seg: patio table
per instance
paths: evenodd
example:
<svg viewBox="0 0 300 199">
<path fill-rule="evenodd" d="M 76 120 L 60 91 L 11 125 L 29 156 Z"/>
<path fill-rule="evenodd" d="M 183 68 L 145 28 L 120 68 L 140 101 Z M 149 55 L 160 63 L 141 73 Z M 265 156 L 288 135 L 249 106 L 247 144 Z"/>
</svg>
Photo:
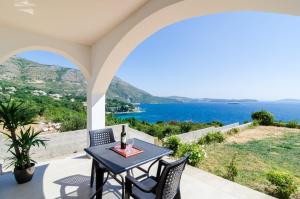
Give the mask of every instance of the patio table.
<svg viewBox="0 0 300 199">
<path fill-rule="evenodd" d="M 120 143 L 118 142 L 91 147 L 84 149 L 90 156 L 92 156 L 93 160 L 101 164 L 110 172 L 116 176 L 124 172 L 128 172 L 132 169 L 140 166 L 149 162 L 154 161 L 150 166 L 149 171 L 152 165 L 164 156 L 168 155 L 173 153 L 173 151 L 169 149 L 152 144 L 135 138 L 129 140 L 129 143 L 132 142 L 136 148 L 143 150 L 143 152 L 139 154 L 126 158 L 110 149 Z M 104 170 L 100 167 L 96 165 L 96 198 L 101 199 L 102 197 L 103 188 L 102 183 L 104 179 Z M 120 175 L 121 179 L 122 189 L 122 198 L 124 198 L 124 178 Z"/>
</svg>

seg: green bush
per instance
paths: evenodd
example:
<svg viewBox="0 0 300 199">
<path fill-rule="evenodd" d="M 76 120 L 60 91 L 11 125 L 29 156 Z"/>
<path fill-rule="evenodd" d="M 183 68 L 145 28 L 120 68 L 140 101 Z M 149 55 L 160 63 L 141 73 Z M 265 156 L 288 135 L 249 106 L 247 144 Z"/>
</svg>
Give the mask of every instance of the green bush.
<svg viewBox="0 0 300 199">
<path fill-rule="evenodd" d="M 163 145 L 168 148 L 172 150 L 173 150 L 174 153 L 172 154 L 176 154 L 178 150 L 178 149 L 182 143 L 181 142 L 180 138 L 175 135 L 174 135 L 167 137 L 164 142 Z"/>
<path fill-rule="evenodd" d="M 189 122 L 183 122 L 181 123 L 180 124 L 180 131 L 181 133 L 185 133 L 190 131 L 192 127 L 192 124 Z"/>
<path fill-rule="evenodd" d="M 286 127 L 287 125 L 285 122 L 281 121 L 276 121 L 278 122 L 274 122 L 273 125 L 279 127 Z"/>
<path fill-rule="evenodd" d="M 252 119 L 258 121 L 259 124 L 262 125 L 267 125 L 265 126 L 272 125 L 274 122 L 274 117 L 271 113 L 264 110 L 256 112 L 255 112 L 251 114 Z"/>
<path fill-rule="evenodd" d="M 257 120 L 253 120 L 252 125 L 255 126 L 259 126 L 259 121 Z"/>
<path fill-rule="evenodd" d="M 62 122 L 61 128 L 61 132 L 70 131 L 74 130 L 85 129 L 86 127 L 86 118 L 84 114 L 80 115 L 81 114 L 72 114 L 74 115 L 69 115 L 65 116 Z"/>
<path fill-rule="evenodd" d="M 206 135 L 202 137 L 198 140 L 198 144 L 202 145 L 206 144 L 217 143 L 222 143 L 225 139 L 224 134 L 220 132 L 211 132 Z"/>
<path fill-rule="evenodd" d="M 164 137 L 166 136 L 175 135 L 173 134 L 178 134 L 180 131 L 179 127 L 172 125 L 166 125 L 165 127 L 164 125 L 162 132 Z"/>
<path fill-rule="evenodd" d="M 274 187 L 272 195 L 273 194 L 280 199 L 289 199 L 292 194 L 296 192 L 297 188 L 293 179 L 291 175 L 285 172 L 279 171 L 269 171 L 271 172 L 267 173 L 267 179 L 271 184 Z"/>
<path fill-rule="evenodd" d="M 297 121 L 289 121 L 286 125 L 286 127 L 291 128 L 298 128 L 298 126 L 299 126 Z"/>
<path fill-rule="evenodd" d="M 235 181 L 236 176 L 237 178 L 238 173 L 238 169 L 236 163 L 236 153 L 232 158 L 230 163 L 226 168 L 226 175 L 224 177 L 229 180 L 231 181 Z"/>
<path fill-rule="evenodd" d="M 213 121 L 210 123 L 209 124 L 216 127 L 221 127 L 225 125 L 221 122 L 219 121 L 218 121 Z"/>
<path fill-rule="evenodd" d="M 190 144 L 181 144 L 179 147 L 177 155 L 180 157 L 182 157 L 187 154 L 190 154 L 188 161 L 188 164 L 195 166 L 199 164 L 205 157 L 205 153 L 203 149 L 197 144 L 196 143 L 192 143 Z"/>
<path fill-rule="evenodd" d="M 230 130 L 226 133 L 229 135 L 234 135 L 240 132 L 240 129 L 236 128 L 234 128 Z"/>
</svg>

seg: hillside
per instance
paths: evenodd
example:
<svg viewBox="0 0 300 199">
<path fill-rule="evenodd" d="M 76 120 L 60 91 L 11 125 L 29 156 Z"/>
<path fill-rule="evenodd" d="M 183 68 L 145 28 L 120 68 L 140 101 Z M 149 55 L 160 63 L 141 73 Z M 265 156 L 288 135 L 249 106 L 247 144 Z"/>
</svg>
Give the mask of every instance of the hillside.
<svg viewBox="0 0 300 199">
<path fill-rule="evenodd" d="M 51 94 L 51 93 L 66 94 L 64 93 L 71 94 L 77 96 L 86 96 L 86 82 L 80 71 L 76 69 L 66 68 L 60 66 L 48 65 L 40 64 L 35 62 L 20 58 L 12 57 L 0 66 L 0 80 L 4 81 L 18 85 L 33 87 Z"/>
<path fill-rule="evenodd" d="M 180 101 L 173 99 L 169 98 L 157 97 L 150 94 L 142 90 L 137 88 L 117 77 L 114 77 L 109 87 L 106 97 L 110 99 L 116 99 L 128 102 L 135 103 L 177 103 Z"/>
<path fill-rule="evenodd" d="M 55 65 L 48 65 L 42 64 L 17 57 L 12 57 L 0 66 L 0 81 L 4 82 L 8 82 L 10 86 L 16 85 L 18 87 L 22 87 L 26 86 L 40 90 L 41 90 L 49 94 L 59 94 L 63 96 L 69 95 L 72 96 L 78 96 L 86 99 L 86 88 L 87 84 L 85 79 L 79 70 Z M 250 99 L 211 99 L 207 98 L 197 99 L 177 96 L 163 97 L 154 96 L 147 92 L 136 87 L 117 77 L 114 77 L 106 94 L 107 99 L 115 99 L 126 102 L 133 103 L 186 103 L 209 102 L 252 102 L 257 101 Z"/>
<path fill-rule="evenodd" d="M 10 83 L 10 85 L 19 85 L 23 87 L 24 85 L 38 89 L 50 94 L 53 93 L 64 95 L 86 96 L 86 89 L 87 83 L 80 71 L 77 69 L 67 68 L 60 66 L 42 64 L 17 57 L 12 57 L 0 66 L 0 80 Z M 138 103 L 163 103 L 178 102 L 178 100 L 159 97 L 154 96 L 144 91 L 133 86 L 117 77 L 114 77 L 106 94 L 107 99 L 117 99 L 125 102 Z"/>
</svg>

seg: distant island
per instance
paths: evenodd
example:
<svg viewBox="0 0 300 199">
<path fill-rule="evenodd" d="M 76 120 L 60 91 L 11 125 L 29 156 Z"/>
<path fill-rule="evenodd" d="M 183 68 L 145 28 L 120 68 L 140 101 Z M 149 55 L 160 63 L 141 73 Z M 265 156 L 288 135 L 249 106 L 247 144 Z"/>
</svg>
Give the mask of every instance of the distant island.
<svg viewBox="0 0 300 199">
<path fill-rule="evenodd" d="M 172 96 L 168 97 L 168 98 L 176 100 L 183 103 L 190 103 L 207 102 L 237 102 L 241 103 L 242 102 L 258 102 L 258 100 L 254 99 L 225 99 L 209 98 L 202 98 L 198 99 L 196 98 L 192 98 L 176 96 Z"/>
<path fill-rule="evenodd" d="M 283 99 L 276 101 L 279 102 L 285 102 L 296 103 L 300 103 L 300 100 L 298 99 Z"/>
</svg>

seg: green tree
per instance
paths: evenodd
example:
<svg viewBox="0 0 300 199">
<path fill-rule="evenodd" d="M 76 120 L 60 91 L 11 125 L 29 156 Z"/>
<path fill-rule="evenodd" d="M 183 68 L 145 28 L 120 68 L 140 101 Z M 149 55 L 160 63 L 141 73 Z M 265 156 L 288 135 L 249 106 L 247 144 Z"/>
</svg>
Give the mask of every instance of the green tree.
<svg viewBox="0 0 300 199">
<path fill-rule="evenodd" d="M 258 121 L 258 122 L 260 125 L 264 125 L 268 126 L 273 124 L 274 122 L 274 115 L 269 112 L 265 111 L 266 110 L 262 110 L 257 112 L 252 113 L 252 115 L 251 116 L 253 120 Z"/>
</svg>

